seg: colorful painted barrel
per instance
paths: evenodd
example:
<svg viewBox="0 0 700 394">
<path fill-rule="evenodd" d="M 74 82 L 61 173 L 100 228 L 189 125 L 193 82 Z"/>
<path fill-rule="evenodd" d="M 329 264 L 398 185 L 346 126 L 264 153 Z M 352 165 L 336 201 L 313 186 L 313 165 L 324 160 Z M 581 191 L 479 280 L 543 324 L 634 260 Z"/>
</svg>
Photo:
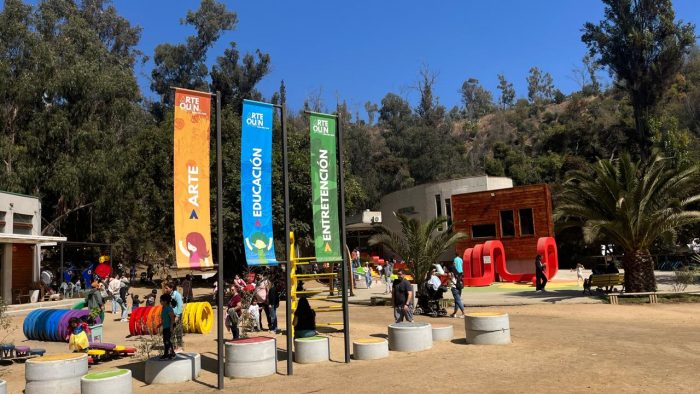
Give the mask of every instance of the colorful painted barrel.
<svg viewBox="0 0 700 394">
<path fill-rule="evenodd" d="M 245 338 L 229 341 L 225 345 L 225 376 L 236 378 L 248 378 L 272 375 L 276 373 L 277 355 L 276 341 L 274 338 L 266 337 L 259 337 Z"/>
<path fill-rule="evenodd" d="M 25 390 L 25 394 L 53 394 L 60 393 L 64 394 L 75 393 L 80 393 L 81 389 L 81 377 L 88 372 L 88 355 L 81 353 L 72 353 L 70 354 L 60 354 L 45 356 L 27 360 L 25 367 L 25 379 L 26 383 Z"/>
</svg>

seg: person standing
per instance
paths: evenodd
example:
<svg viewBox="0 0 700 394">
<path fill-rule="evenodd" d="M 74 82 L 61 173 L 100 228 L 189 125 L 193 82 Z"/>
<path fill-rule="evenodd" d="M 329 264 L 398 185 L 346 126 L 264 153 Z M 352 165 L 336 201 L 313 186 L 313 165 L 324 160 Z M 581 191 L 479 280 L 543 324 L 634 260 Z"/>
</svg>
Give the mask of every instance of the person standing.
<svg viewBox="0 0 700 394">
<path fill-rule="evenodd" d="M 123 322 L 128 321 L 128 299 L 129 281 L 126 277 L 122 277 L 120 281 L 120 286 L 118 298 L 117 302 L 122 310 L 121 315 L 121 321 Z"/>
<path fill-rule="evenodd" d="M 372 282 L 372 272 L 369 261 L 368 263 L 367 261 L 365 268 L 365 277 L 366 283 L 368 290 L 371 286 Z"/>
<path fill-rule="evenodd" d="M 193 300 L 192 281 L 192 276 L 188 273 L 185 278 L 181 283 L 182 288 L 183 302 L 188 303 L 186 302 L 190 302 Z"/>
<path fill-rule="evenodd" d="M 164 354 L 159 358 L 163 360 L 175 358 L 175 353 L 172 341 L 172 335 L 175 323 L 175 317 L 174 310 L 171 305 L 172 297 L 168 294 L 163 294 L 160 298 L 160 302 L 162 307 L 161 316 L 162 332 L 163 338 Z"/>
<path fill-rule="evenodd" d="M 451 317 L 455 317 L 464 318 L 464 306 L 461 297 L 463 286 L 462 277 L 460 274 L 456 273 L 456 269 L 449 271 L 449 286 L 454 299 L 454 308 L 453 313 Z M 458 308 L 461 312 L 461 316 L 457 316 L 457 312 Z"/>
<path fill-rule="evenodd" d="M 393 295 L 392 297 L 394 309 L 394 315 L 396 323 L 401 323 L 404 319 L 409 322 L 413 322 L 413 289 L 410 283 L 405 278 L 404 270 L 399 270 L 398 277 L 394 282 L 393 287 Z"/>
<path fill-rule="evenodd" d="M 261 274 L 257 274 L 256 279 L 256 285 L 254 293 L 254 299 L 258 305 L 265 313 L 268 325 L 268 330 L 271 330 L 271 321 L 270 308 L 269 303 L 268 296 L 270 285 L 270 281 Z M 262 313 L 260 313 L 258 319 L 259 317 L 259 326 L 262 330 Z"/>
<path fill-rule="evenodd" d="M 536 279 L 536 291 L 540 291 L 545 292 L 545 287 L 548 281 L 544 271 L 546 267 L 542 262 L 542 256 L 538 254 L 535 259 Z"/>
<path fill-rule="evenodd" d="M 98 281 L 94 280 L 91 285 L 92 286 L 87 293 L 85 300 L 87 306 L 89 311 L 89 315 L 88 319 L 91 324 L 94 324 L 96 317 L 103 314 L 104 305 L 104 301 L 101 294 Z"/>
<path fill-rule="evenodd" d="M 183 345 L 183 339 L 182 324 L 183 302 L 182 296 L 176 289 L 174 283 L 170 282 L 166 282 L 164 286 L 164 292 L 170 296 L 175 303 L 173 310 L 175 317 L 173 324 L 174 344 L 177 351 L 181 350 Z"/>
<path fill-rule="evenodd" d="M 385 272 L 386 284 L 386 288 L 384 293 L 382 294 L 389 294 L 392 292 L 392 288 L 393 278 L 392 280 L 393 273 L 393 269 L 394 263 L 393 258 L 389 258 L 386 263 L 386 266 L 384 272 Z"/>
<path fill-rule="evenodd" d="M 454 266 L 457 273 L 457 274 L 462 275 L 463 273 L 463 259 L 458 255 L 460 254 L 455 253 L 455 256 L 453 260 Z"/>
<path fill-rule="evenodd" d="M 577 282 L 577 286 L 580 287 L 584 281 L 583 272 L 584 267 L 579 261 L 576 266 Z"/>
<path fill-rule="evenodd" d="M 111 300 L 112 309 L 111 310 L 112 314 L 117 314 L 117 309 L 118 304 L 119 291 L 121 287 L 121 282 L 119 279 L 119 275 L 115 274 L 108 283 L 107 293 Z"/>
<path fill-rule="evenodd" d="M 239 323 L 242 313 L 242 298 L 238 290 L 237 286 L 233 285 L 230 289 L 231 297 L 227 305 L 227 313 L 226 324 L 232 333 L 234 339 L 240 339 Z"/>
<path fill-rule="evenodd" d="M 270 322 L 269 331 L 272 332 L 277 333 L 279 329 L 277 315 L 276 311 L 279 306 L 279 293 L 276 287 L 273 282 L 268 291 L 268 300 L 270 315 Z"/>
</svg>

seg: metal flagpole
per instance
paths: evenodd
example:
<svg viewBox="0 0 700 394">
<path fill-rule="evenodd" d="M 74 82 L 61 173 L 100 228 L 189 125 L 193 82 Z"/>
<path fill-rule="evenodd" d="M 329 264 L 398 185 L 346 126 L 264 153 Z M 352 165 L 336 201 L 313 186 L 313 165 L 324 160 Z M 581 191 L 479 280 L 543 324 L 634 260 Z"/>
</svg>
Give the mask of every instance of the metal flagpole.
<svg viewBox="0 0 700 394">
<path fill-rule="evenodd" d="M 291 335 L 292 328 L 291 288 L 291 262 L 292 256 L 290 256 L 290 223 L 289 200 L 289 184 L 288 163 L 286 117 L 286 106 L 283 102 L 281 106 L 277 106 L 281 111 L 282 140 L 283 160 L 284 187 L 285 231 L 285 239 L 286 279 L 286 323 L 287 363 L 287 375 L 293 375 L 293 339 Z"/>
<path fill-rule="evenodd" d="M 337 121 L 337 133 L 336 133 L 338 154 L 339 170 L 340 217 L 341 237 L 342 246 L 341 247 L 342 259 L 342 298 L 344 337 L 345 363 L 350 363 L 350 357 L 349 319 L 348 296 L 348 273 L 346 247 L 345 210 L 344 177 L 344 159 L 343 140 L 342 115 L 338 110 L 336 115 Z"/>
<path fill-rule="evenodd" d="M 223 189 L 222 156 L 221 117 L 221 91 L 216 91 L 216 105 L 217 161 L 217 235 L 218 249 L 217 306 L 217 347 L 218 369 L 218 390 L 224 390 L 224 323 L 223 318 L 224 278 L 223 271 L 224 267 L 223 258 Z"/>
</svg>

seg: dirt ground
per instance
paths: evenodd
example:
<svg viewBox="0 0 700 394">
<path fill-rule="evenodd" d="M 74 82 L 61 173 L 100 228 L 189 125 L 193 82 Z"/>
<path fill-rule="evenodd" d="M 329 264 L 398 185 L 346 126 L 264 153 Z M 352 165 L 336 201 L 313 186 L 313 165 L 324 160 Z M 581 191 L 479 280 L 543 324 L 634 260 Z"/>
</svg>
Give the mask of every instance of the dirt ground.
<svg viewBox="0 0 700 394">
<path fill-rule="evenodd" d="M 391 352 L 389 358 L 372 361 L 353 361 L 344 365 L 342 332 L 323 333 L 331 338 L 331 362 L 312 365 L 294 364 L 294 376 L 286 376 L 285 335 L 278 335 L 279 359 L 277 375 L 258 379 L 225 380 L 226 392 L 346 392 L 367 393 L 393 391 L 445 393 L 458 391 L 509 392 L 590 392 L 612 390 L 618 392 L 693 392 L 697 387 L 697 367 L 700 363 L 700 304 L 638 305 L 576 304 L 539 304 L 522 306 L 478 308 L 479 311 L 497 310 L 509 313 L 513 343 L 505 346 L 475 346 L 465 344 L 463 319 L 417 317 L 417 321 L 452 323 L 456 328 L 453 342 L 435 343 L 432 349 L 418 353 Z M 145 386 L 143 363 L 138 357 L 121 359 L 100 364 L 90 369 L 97 370 L 119 367 L 132 369 L 134 393 L 203 393 L 216 391 L 216 328 L 206 335 L 189 334 L 185 336 L 185 350 L 201 352 L 203 371 L 199 381 L 171 386 Z M 351 339 L 371 336 L 385 336 L 393 314 L 389 307 L 350 305 Z M 108 314 L 105 324 L 105 342 L 136 346 L 137 338 L 128 338 L 128 323 L 116 321 L 116 315 Z M 11 336 L 16 344 L 45 348 L 50 353 L 66 352 L 67 344 L 27 341 L 20 330 L 24 316 L 13 317 L 16 329 Z M 14 364 L 5 371 L 10 393 L 21 393 L 24 387 L 24 365 Z M 339 312 L 319 314 L 318 322 L 341 321 Z M 284 302 L 279 309 L 280 326 L 284 326 Z"/>
</svg>

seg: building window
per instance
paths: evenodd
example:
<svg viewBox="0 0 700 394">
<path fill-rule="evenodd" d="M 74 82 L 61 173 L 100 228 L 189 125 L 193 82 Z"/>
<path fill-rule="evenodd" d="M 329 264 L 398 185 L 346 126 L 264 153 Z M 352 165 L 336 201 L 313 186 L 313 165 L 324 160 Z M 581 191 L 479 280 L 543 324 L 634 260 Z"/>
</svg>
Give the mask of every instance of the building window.
<svg viewBox="0 0 700 394">
<path fill-rule="evenodd" d="M 452 226 L 452 216 L 451 199 L 449 198 L 444 200 L 445 202 L 445 209 L 446 215 L 448 219 L 448 226 Z"/>
<path fill-rule="evenodd" d="M 483 238 L 496 238 L 496 224 L 480 224 L 471 226 L 472 232 L 472 239 Z"/>
<path fill-rule="evenodd" d="M 30 215 L 27 215 L 16 213 L 13 216 L 13 233 L 16 234 L 31 235 L 33 226 L 32 221 L 34 216 Z"/>
<path fill-rule="evenodd" d="M 441 197 L 438 193 L 438 195 L 435 195 L 436 212 L 436 216 L 438 217 L 442 216 L 442 210 Z"/>
<path fill-rule="evenodd" d="M 533 235 L 535 234 L 533 214 L 533 210 L 530 208 L 523 208 L 519 209 L 520 231 L 520 235 L 523 236 Z"/>
<path fill-rule="evenodd" d="M 500 212 L 501 230 L 501 237 L 515 237 L 514 212 L 511 210 L 505 210 Z"/>
<path fill-rule="evenodd" d="M 6 212 L 2 211 L 0 211 L 0 233 L 4 232 L 4 230 L 6 223 L 5 216 L 6 218 Z"/>
</svg>

